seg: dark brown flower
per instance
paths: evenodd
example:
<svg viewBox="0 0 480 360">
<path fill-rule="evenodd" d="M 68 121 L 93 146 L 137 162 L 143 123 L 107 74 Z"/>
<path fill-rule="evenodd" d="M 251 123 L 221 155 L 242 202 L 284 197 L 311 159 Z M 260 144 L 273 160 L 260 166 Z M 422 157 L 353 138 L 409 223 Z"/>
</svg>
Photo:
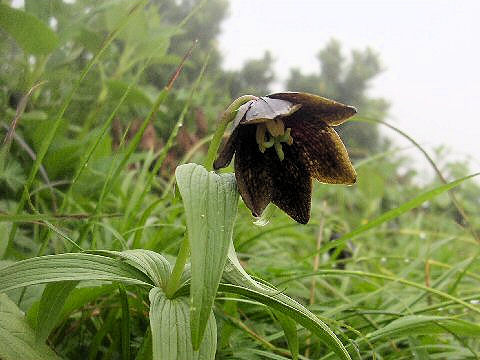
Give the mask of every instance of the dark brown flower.
<svg viewBox="0 0 480 360">
<path fill-rule="evenodd" d="M 312 177 L 323 183 L 334 184 L 353 184 L 356 180 L 356 174 L 343 143 L 332 127 L 340 124 L 356 113 L 355 108 L 318 96 L 305 93 L 286 92 L 273 94 L 250 101 L 238 108 L 232 133 L 213 165 L 216 170 L 227 166 L 235 153 L 235 173 L 239 191 L 246 205 L 254 216 L 260 216 L 268 204 L 272 202 L 299 223 L 306 224 L 310 217 Z"/>
</svg>

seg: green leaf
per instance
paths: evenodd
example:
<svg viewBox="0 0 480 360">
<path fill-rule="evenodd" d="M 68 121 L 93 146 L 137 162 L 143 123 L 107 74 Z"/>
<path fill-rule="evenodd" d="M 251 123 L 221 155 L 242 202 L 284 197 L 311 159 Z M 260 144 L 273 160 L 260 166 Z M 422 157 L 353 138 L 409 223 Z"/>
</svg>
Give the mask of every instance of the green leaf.
<svg viewBox="0 0 480 360">
<path fill-rule="evenodd" d="M 56 360 L 60 359 L 46 344 L 36 341 L 34 330 L 28 324 L 22 312 L 5 294 L 0 294 L 0 359 L 5 360 Z"/>
<path fill-rule="evenodd" d="M 149 277 L 152 283 L 156 286 L 162 288 L 166 285 L 171 272 L 171 264 L 160 254 L 150 250 L 136 249 L 134 250 L 127 250 L 122 252 L 102 250 L 91 252 L 94 253 L 109 256 L 116 256 L 120 257 L 137 269 Z"/>
<path fill-rule="evenodd" d="M 210 310 L 204 338 L 199 347 L 198 351 L 193 350 L 191 339 L 189 298 L 185 297 L 180 297 L 172 299 L 167 299 L 161 289 L 157 288 L 153 288 L 150 292 L 149 296 L 150 300 L 150 323 L 152 335 L 153 359 L 172 360 L 182 359 L 183 360 L 214 360 L 216 351 L 217 332 L 215 318 L 212 311 Z"/>
<path fill-rule="evenodd" d="M 121 327 L 121 336 L 122 358 L 124 360 L 129 360 L 131 357 L 130 346 L 131 328 L 130 309 L 128 301 L 127 293 L 123 284 L 119 284 L 119 292 L 121 303 L 122 312 Z"/>
<path fill-rule="evenodd" d="M 191 256 L 191 287 L 190 292 L 192 308 L 191 325 L 193 348 L 198 349 L 208 320 L 210 315 L 214 300 L 227 258 L 227 254 L 232 235 L 234 223 L 237 211 L 238 195 L 234 174 L 217 174 L 213 172 L 209 172 L 202 166 L 195 164 L 186 164 L 178 167 L 176 171 L 176 178 L 181 195 L 183 199 L 185 209 Z"/>
<path fill-rule="evenodd" d="M 473 177 L 480 175 L 480 173 L 476 173 L 437 187 L 421 194 L 398 207 L 386 212 L 380 216 L 365 224 L 342 236 L 336 240 L 330 242 L 328 246 L 323 247 L 324 250 L 335 247 L 344 242 L 365 232 L 397 217 L 419 206 L 423 203 L 442 194 L 443 193 L 452 189 L 459 185 L 463 182 Z"/>
<path fill-rule="evenodd" d="M 385 338 L 389 339 L 408 336 L 423 335 L 428 335 L 440 333 L 446 334 L 453 333 L 459 336 L 469 336 L 475 338 L 480 338 L 480 326 L 477 324 L 459 319 L 445 317 L 435 316 L 411 315 L 413 316 L 405 316 L 399 319 L 393 321 L 389 324 L 371 333 L 366 335 L 366 339 L 373 342 Z"/>
<path fill-rule="evenodd" d="M 62 309 L 66 299 L 74 288 L 78 285 L 78 281 L 65 281 L 61 282 L 48 284 L 45 288 L 40 301 L 35 330 L 38 341 L 44 342 L 48 337 L 50 333 L 57 325 L 62 315 Z"/>
<path fill-rule="evenodd" d="M 116 286 L 109 284 L 108 285 L 83 287 L 74 289 L 65 300 L 62 310 L 57 323 L 59 324 L 66 320 L 71 314 L 99 297 L 112 294 L 115 290 Z M 36 326 L 37 318 L 40 304 L 39 300 L 28 309 L 27 316 L 27 321 L 34 327 Z"/>
<path fill-rule="evenodd" d="M 2 223 L 0 219 L 0 259 L 3 259 L 5 253 L 7 248 L 8 240 L 8 233 L 10 229 L 11 225 L 6 223 Z"/>
<path fill-rule="evenodd" d="M 12 8 L 4 4 L 0 4 L 0 26 L 15 39 L 18 44 L 23 48 L 25 52 L 35 55 L 46 55 L 53 51 L 58 45 L 59 41 L 57 35 L 45 24 L 34 16 L 23 11 Z"/>
<path fill-rule="evenodd" d="M 250 299 L 257 301 L 282 314 L 291 318 L 312 332 L 334 352 L 338 358 L 342 359 L 351 360 L 350 355 L 342 343 L 328 326 L 302 305 L 279 291 L 264 284 L 260 284 L 249 276 L 241 266 L 236 255 L 232 242 L 229 250 L 228 259 L 223 278 L 235 285 L 227 284 L 220 284 L 219 289 L 223 291 L 241 295 Z"/>
<path fill-rule="evenodd" d="M 0 292 L 31 285 L 63 281 L 99 280 L 112 281 L 117 281 L 129 284 L 138 284 L 150 286 L 148 278 L 132 266 L 120 260 L 102 256 L 82 253 L 69 253 L 65 254 L 53 255 L 32 258 L 21 261 L 9 266 L 0 269 Z"/>
<path fill-rule="evenodd" d="M 111 94 L 113 99 L 117 101 L 122 98 L 123 94 L 128 91 L 125 101 L 126 104 L 149 107 L 152 106 L 153 102 L 150 98 L 141 88 L 137 86 L 133 86 L 129 83 L 124 81 L 118 80 L 110 79 L 105 82 Z"/>
<path fill-rule="evenodd" d="M 144 338 L 139 350 L 136 355 L 135 360 L 151 360 L 153 359 L 152 354 L 153 356 L 152 341 L 152 337 L 150 328 L 149 327 L 145 334 Z"/>
<path fill-rule="evenodd" d="M 299 353 L 299 344 L 296 323 L 293 319 L 285 315 L 281 312 L 277 311 L 273 311 L 274 314 L 283 328 L 285 336 L 286 337 L 289 349 L 292 355 L 292 359 L 297 360 Z"/>
</svg>

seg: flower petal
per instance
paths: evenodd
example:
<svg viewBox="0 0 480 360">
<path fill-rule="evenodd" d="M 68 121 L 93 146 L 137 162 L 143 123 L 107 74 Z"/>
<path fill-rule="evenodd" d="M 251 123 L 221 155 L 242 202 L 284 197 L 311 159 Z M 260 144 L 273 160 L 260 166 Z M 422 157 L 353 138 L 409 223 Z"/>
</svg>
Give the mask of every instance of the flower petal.
<svg viewBox="0 0 480 360">
<path fill-rule="evenodd" d="M 278 99 L 288 101 L 294 104 L 301 104 L 301 108 L 300 111 L 303 115 L 308 116 L 315 120 L 321 120 L 331 126 L 335 126 L 341 124 L 357 112 L 355 108 L 323 97 L 308 93 L 292 92 L 283 92 L 268 95 L 267 97 L 273 99 Z"/>
<path fill-rule="evenodd" d="M 323 183 L 334 184 L 353 184 L 356 180 L 356 173 L 343 143 L 334 129 L 323 122 L 312 122 L 307 120 L 300 114 L 295 114 L 296 116 L 289 118 L 285 125 L 291 128 L 291 135 L 293 139 L 293 146 L 299 152 L 301 161 L 304 162 L 312 177 Z"/>
<path fill-rule="evenodd" d="M 236 150 L 234 167 L 239 192 L 245 204 L 251 211 L 254 216 L 260 216 L 272 199 L 273 187 L 273 181 L 270 173 L 271 167 L 271 158 L 266 156 L 260 152 L 255 136 L 256 126 L 250 125 L 237 127 L 239 145 Z"/>
<path fill-rule="evenodd" d="M 267 97 L 260 97 L 251 104 L 249 108 L 246 112 L 245 117 L 241 121 L 242 124 L 252 124 L 265 122 L 276 118 L 281 117 L 289 116 L 299 109 L 302 105 L 290 103 L 289 101 L 274 99 Z"/>
<path fill-rule="evenodd" d="M 272 165 L 270 169 L 271 175 L 273 179 L 273 195 L 272 202 L 296 221 L 302 224 L 309 223 L 310 215 L 312 184 L 311 176 L 307 167 L 304 162 L 300 160 L 301 153 L 299 153 L 297 148 L 284 144 L 283 149 L 285 156 L 281 162 L 273 149 L 268 149 L 265 153 L 267 157 L 271 158 Z"/>
<path fill-rule="evenodd" d="M 223 146 L 218 156 L 213 164 L 214 171 L 224 167 L 228 166 L 231 161 L 236 150 L 235 148 L 238 135 L 238 129 L 234 129 L 224 145 Z"/>
<path fill-rule="evenodd" d="M 242 105 L 237 109 L 236 115 L 233 121 L 233 129 L 235 129 L 240 123 L 244 117 L 246 113 L 255 102 L 257 100 L 251 100 Z"/>
</svg>

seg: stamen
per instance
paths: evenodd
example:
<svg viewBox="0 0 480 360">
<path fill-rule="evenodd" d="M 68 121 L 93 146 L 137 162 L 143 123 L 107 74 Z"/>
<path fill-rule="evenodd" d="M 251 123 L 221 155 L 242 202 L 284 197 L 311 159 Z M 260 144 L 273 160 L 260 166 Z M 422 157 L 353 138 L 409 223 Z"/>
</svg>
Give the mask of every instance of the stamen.
<svg viewBox="0 0 480 360">
<path fill-rule="evenodd" d="M 286 142 L 288 145 L 292 145 L 293 143 L 293 139 L 290 134 L 291 130 L 291 128 L 287 128 L 284 134 L 280 137 L 280 141 L 282 142 Z"/>
<path fill-rule="evenodd" d="M 264 142 L 263 145 L 265 148 L 269 148 L 273 146 L 275 142 L 275 138 L 273 137 L 271 137 L 270 140 Z"/>
<path fill-rule="evenodd" d="M 284 134 L 285 132 L 285 127 L 283 122 L 282 119 L 272 119 L 274 120 L 267 121 L 265 124 L 270 134 L 274 137 L 280 136 Z"/>
<path fill-rule="evenodd" d="M 278 140 L 278 136 L 276 139 L 275 137 L 275 145 L 274 143 L 275 150 L 281 162 L 282 161 L 283 161 L 285 156 L 283 151 L 281 142 Z"/>
<path fill-rule="evenodd" d="M 265 152 L 266 148 L 264 145 L 265 144 L 266 126 L 262 123 L 260 124 L 258 124 L 256 130 L 256 141 L 259 147 L 259 150 L 263 153 Z"/>
<path fill-rule="evenodd" d="M 278 157 L 282 162 L 285 156 L 282 147 L 282 143 L 286 143 L 288 145 L 293 145 L 293 139 L 291 135 L 291 128 L 286 129 L 282 119 L 274 119 L 265 122 L 257 124 L 256 133 L 256 141 L 258 145 L 260 152 L 264 153 L 266 149 L 267 149 L 273 146 Z"/>
</svg>

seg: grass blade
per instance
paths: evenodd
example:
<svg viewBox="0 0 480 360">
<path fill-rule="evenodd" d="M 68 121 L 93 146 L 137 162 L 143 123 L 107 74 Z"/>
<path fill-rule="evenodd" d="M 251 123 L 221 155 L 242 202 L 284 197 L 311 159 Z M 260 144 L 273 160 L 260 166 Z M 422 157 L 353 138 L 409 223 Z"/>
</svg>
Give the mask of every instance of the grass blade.
<svg viewBox="0 0 480 360">
<path fill-rule="evenodd" d="M 122 19 L 119 26 L 107 36 L 105 41 L 100 49 L 90 61 L 85 68 L 65 100 L 52 125 L 49 131 L 46 135 L 37 154 L 37 156 L 27 179 L 22 196 L 17 206 L 16 213 L 19 214 L 21 213 L 29 196 L 29 192 L 38 171 L 61 123 L 64 115 L 74 95 L 91 69 L 98 61 L 108 47 L 127 23 L 129 18 L 141 7 L 140 5 L 146 2 L 142 1 L 136 3 L 130 10 L 124 19 Z M 8 249 L 12 248 L 13 243 L 18 225 L 14 223 L 9 235 Z"/>
<path fill-rule="evenodd" d="M 421 205 L 421 204 L 438 196 L 445 192 L 450 190 L 458 186 L 465 181 L 479 175 L 480 173 L 476 173 L 471 175 L 464 177 L 443 185 L 441 185 L 431 190 L 427 191 L 412 199 L 404 203 L 398 207 L 388 211 L 376 218 L 333 241 L 323 246 L 321 252 L 324 252 L 331 248 L 338 247 L 335 253 L 339 253 L 343 247 L 339 245 L 345 244 L 346 241 L 397 217 Z"/>
</svg>

